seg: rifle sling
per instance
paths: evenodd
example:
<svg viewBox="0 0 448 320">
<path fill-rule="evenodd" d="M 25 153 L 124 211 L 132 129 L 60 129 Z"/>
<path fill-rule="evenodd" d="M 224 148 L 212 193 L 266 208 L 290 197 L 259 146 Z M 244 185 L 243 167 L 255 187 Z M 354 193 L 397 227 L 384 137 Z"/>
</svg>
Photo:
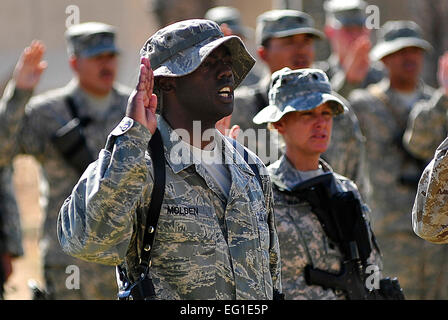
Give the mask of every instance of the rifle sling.
<svg viewBox="0 0 448 320">
<path fill-rule="evenodd" d="M 153 188 L 151 195 L 151 201 L 147 212 L 146 223 L 144 233 L 143 244 L 140 257 L 140 264 L 144 266 L 150 266 L 150 254 L 153 244 L 161 208 L 164 196 L 166 179 L 165 168 L 165 161 L 164 148 L 160 132 L 157 128 L 148 144 L 148 148 L 153 164 L 154 179 Z"/>
</svg>

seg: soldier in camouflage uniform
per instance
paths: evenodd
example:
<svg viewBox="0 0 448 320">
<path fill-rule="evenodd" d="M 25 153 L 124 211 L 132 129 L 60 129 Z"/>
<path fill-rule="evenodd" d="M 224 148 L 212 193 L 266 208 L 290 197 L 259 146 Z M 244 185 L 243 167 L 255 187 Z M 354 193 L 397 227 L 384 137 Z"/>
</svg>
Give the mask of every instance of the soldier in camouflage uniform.
<svg viewBox="0 0 448 320">
<path fill-rule="evenodd" d="M 412 153 L 415 157 L 422 159 L 423 161 L 430 162 L 437 147 L 444 139 L 448 134 L 448 51 L 439 60 L 439 66 L 438 75 L 440 87 L 433 95 L 430 100 L 426 100 L 416 104 L 410 115 L 407 128 L 404 137 L 403 142 L 408 151 Z"/>
<path fill-rule="evenodd" d="M 12 260 L 23 255 L 22 234 L 20 218 L 18 206 L 15 197 L 12 178 L 12 166 L 7 166 L 0 169 L 0 249 L 0 267 L 4 274 L 0 276 L 5 277 L 2 280 L 6 282 L 13 271 Z"/>
<path fill-rule="evenodd" d="M 271 123 L 284 138 L 286 145 L 286 154 L 267 168 L 274 186 L 274 209 L 281 252 L 282 272 L 282 285 L 286 299 L 346 299 L 345 294 L 339 290 L 308 284 L 305 280 L 305 269 L 307 265 L 336 274 L 341 271 L 341 265 L 344 260 L 340 250 L 325 232 L 309 202 L 284 191 L 289 191 L 297 184 L 326 173 L 333 173 L 338 191 L 353 191 L 362 204 L 362 211 L 367 225 L 369 217 L 369 208 L 362 200 L 355 183 L 345 177 L 333 172 L 330 166 L 319 157 L 330 144 L 333 116 L 348 110 L 342 101 L 332 94 L 328 78 L 321 70 L 315 69 L 292 70 L 285 68 L 274 73 L 272 77 L 272 86 L 269 92 L 270 105 L 255 115 L 254 123 Z M 370 229 L 368 227 L 372 249 L 367 263 L 376 265 L 378 269 L 382 268 L 381 258 Z"/>
<path fill-rule="evenodd" d="M 438 244 L 446 244 L 448 240 L 447 224 L 448 206 L 447 190 L 448 186 L 447 180 L 448 174 L 448 159 L 447 155 L 448 145 L 448 138 L 446 138 L 437 149 L 432 160 L 425 169 L 419 182 L 418 189 L 412 212 L 412 222 L 414 232 L 420 237 L 428 241 Z"/>
<path fill-rule="evenodd" d="M 215 122 L 230 114 L 233 108 L 233 89 L 239 85 L 255 62 L 237 36 L 224 36 L 216 23 L 209 20 L 194 19 L 175 23 L 160 30 L 148 39 L 142 50 L 139 81 L 129 101 L 127 115 L 111 133 L 97 161 L 86 170 L 70 196 L 61 208 L 58 223 L 58 236 L 64 251 L 86 260 L 112 265 L 121 264 L 132 282 L 140 277 L 139 259 L 148 206 L 152 200 L 150 194 L 154 187 L 153 160 L 145 151 L 157 128 L 164 145 L 166 180 L 165 190 L 151 254 L 151 264 L 148 274 L 152 279 L 158 299 L 273 299 L 274 289 L 281 290 L 279 245 L 274 225 L 272 191 L 269 177 L 262 162 L 253 153 L 249 154 L 251 161 L 259 169 L 261 184 L 243 157 L 227 139 L 215 129 Z M 193 135 L 193 130 L 210 130 L 212 139 L 203 139 Z M 154 114 L 159 101 L 161 115 Z M 193 121 L 200 121 L 201 128 L 194 127 Z M 204 157 L 212 157 L 213 162 L 203 161 Z"/>
<path fill-rule="evenodd" d="M 350 96 L 349 100 L 360 121 L 361 129 L 366 136 L 367 165 L 369 169 L 372 186 L 372 196 L 369 204 L 372 210 L 372 224 L 384 257 L 384 271 L 389 274 L 396 274 L 408 299 L 448 299 L 448 277 L 446 263 L 446 248 L 429 244 L 415 236 L 410 225 L 410 214 L 415 195 L 417 185 L 424 163 L 410 155 L 402 144 L 403 134 L 411 111 L 418 100 L 429 100 L 434 90 L 419 79 L 424 53 L 431 46 L 422 38 L 419 26 L 412 21 L 389 21 L 379 31 L 378 44 L 371 50 L 372 60 L 381 60 L 388 70 L 390 79 L 384 79 L 380 83 L 371 85 L 366 90 L 360 89 L 354 90 Z"/>
<path fill-rule="evenodd" d="M 379 82 L 384 77 L 385 73 L 384 67 L 380 61 L 370 61 L 369 56 L 371 45 L 369 37 L 371 31 L 366 25 L 366 16 L 365 9 L 367 5 L 363 0 L 329 0 L 324 3 L 324 7 L 326 15 L 325 26 L 325 33 L 332 47 L 332 53 L 326 62 L 319 62 L 318 67 L 325 71 L 331 82 L 333 89 L 346 98 L 353 89 L 366 87 L 370 84 Z"/>
<path fill-rule="evenodd" d="M 308 68 L 312 65 L 314 58 L 314 40 L 324 38 L 324 34 L 313 27 L 314 23 L 312 17 L 305 13 L 294 10 L 272 10 L 262 14 L 257 18 L 256 41 L 260 58 L 268 65 L 271 73 L 286 67 L 293 69 Z M 278 132 L 266 130 L 266 125 L 257 125 L 252 122 L 252 118 L 263 108 L 268 105 L 268 96 L 271 74 L 267 74 L 259 83 L 253 86 L 243 87 L 236 91 L 235 98 L 235 109 L 232 114 L 231 125 L 238 125 L 243 133 L 238 136 L 239 142 L 244 142 L 245 137 L 249 137 L 247 146 L 253 151 L 266 163 L 272 163 L 280 158 L 282 142 L 278 141 Z M 333 143 L 324 156 L 338 172 L 355 180 L 364 194 L 368 194 L 368 179 L 363 168 L 364 148 L 364 139 L 359 127 L 355 114 L 349 108 L 348 112 L 335 118 L 333 137 Z M 250 133 L 259 134 L 250 138 Z"/>
<path fill-rule="evenodd" d="M 34 97 L 28 102 L 45 64 L 40 61 L 44 51 L 43 43 L 34 42 L 24 52 L 17 65 L 14 77 L 5 91 L 0 109 L 0 162 L 9 163 L 16 154 L 32 154 L 41 165 L 40 189 L 42 197 L 44 220 L 41 232 L 40 248 L 46 289 L 53 299 L 115 299 L 116 295 L 115 272 L 113 268 L 85 262 L 65 254 L 60 248 L 55 227 L 59 210 L 64 200 L 69 194 L 82 172 L 82 167 L 87 166 L 104 144 L 108 134 L 120 121 L 124 114 L 130 90 L 114 83 L 118 65 L 118 51 L 115 45 L 115 31 L 112 26 L 92 22 L 72 26 L 66 32 L 71 67 L 76 76 L 65 87 L 53 90 Z M 74 280 L 68 287 L 65 280 Z M 79 286 L 76 278 L 79 274 Z"/>
</svg>

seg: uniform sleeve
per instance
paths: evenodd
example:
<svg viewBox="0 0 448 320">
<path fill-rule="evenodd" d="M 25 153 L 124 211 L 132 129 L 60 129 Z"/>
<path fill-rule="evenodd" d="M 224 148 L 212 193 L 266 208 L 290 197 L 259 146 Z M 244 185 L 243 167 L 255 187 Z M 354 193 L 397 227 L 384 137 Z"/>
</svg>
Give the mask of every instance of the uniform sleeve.
<svg viewBox="0 0 448 320">
<path fill-rule="evenodd" d="M 25 108 L 32 95 L 32 90 L 22 90 L 15 87 L 15 82 L 11 79 L 5 89 L 4 94 L 0 102 L 0 164 L 4 165 L 11 162 L 18 149 L 18 138 L 22 120 L 25 114 Z"/>
<path fill-rule="evenodd" d="M 263 183 L 263 189 L 265 196 L 265 202 L 267 207 L 268 217 L 268 222 L 270 234 L 270 247 L 269 251 L 270 259 L 270 271 L 272 279 L 273 287 L 275 289 L 279 292 L 282 293 L 281 276 L 281 262 L 279 241 L 275 225 L 274 208 L 274 197 L 273 193 L 271 180 L 267 169 L 257 157 L 259 162 L 258 164 L 260 175 L 262 179 Z"/>
<path fill-rule="evenodd" d="M 22 233 L 21 224 L 19 211 L 14 192 L 12 177 L 12 166 L 0 168 L 0 253 L 7 253 L 13 257 L 23 256 Z"/>
<path fill-rule="evenodd" d="M 408 124 L 403 139 L 404 146 L 416 157 L 425 160 L 430 161 L 437 147 L 443 140 L 446 137 L 448 124 L 448 97 L 441 91 L 437 91 L 429 101 L 421 101 L 415 106 L 410 114 Z"/>
<path fill-rule="evenodd" d="M 448 157 L 447 153 L 448 149 L 448 139 L 447 137 L 436 150 L 434 158 L 425 169 L 420 179 L 416 196 L 412 212 L 412 223 L 414 232 L 420 237 L 434 243 L 448 243 Z"/>
<path fill-rule="evenodd" d="M 59 241 L 64 251 L 73 256 L 89 261 L 111 265 L 115 265 L 121 263 L 126 255 L 133 231 L 136 209 L 141 203 L 145 190 L 153 182 L 148 173 L 151 165 L 144 156 L 151 134 L 145 127 L 129 118 L 125 117 L 108 137 L 105 149 L 101 150 L 98 159 L 88 167 L 61 208 L 59 213 L 57 229 Z"/>
</svg>

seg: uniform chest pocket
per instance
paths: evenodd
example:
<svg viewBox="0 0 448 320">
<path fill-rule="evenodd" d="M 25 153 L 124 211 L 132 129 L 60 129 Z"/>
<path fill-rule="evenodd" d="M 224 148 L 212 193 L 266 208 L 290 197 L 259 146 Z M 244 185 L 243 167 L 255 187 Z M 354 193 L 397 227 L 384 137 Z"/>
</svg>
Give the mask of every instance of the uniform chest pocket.
<svg viewBox="0 0 448 320">
<path fill-rule="evenodd" d="M 217 227 L 213 209 L 211 206 L 201 205 L 193 205 L 189 203 L 168 203 L 163 203 L 160 215 L 156 238 L 161 241 L 178 242 L 196 242 L 205 243 L 214 242 L 216 227 Z"/>
</svg>

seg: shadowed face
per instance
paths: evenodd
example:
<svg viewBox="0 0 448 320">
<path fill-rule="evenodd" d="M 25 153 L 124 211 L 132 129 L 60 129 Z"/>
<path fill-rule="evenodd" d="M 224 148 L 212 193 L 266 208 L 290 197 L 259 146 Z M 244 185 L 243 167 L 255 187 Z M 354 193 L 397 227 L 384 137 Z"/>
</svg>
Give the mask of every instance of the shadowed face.
<svg viewBox="0 0 448 320">
<path fill-rule="evenodd" d="M 314 60 L 315 55 L 314 44 L 314 37 L 309 34 L 298 34 L 280 38 L 273 38 L 269 39 L 265 46 L 259 48 L 258 54 L 269 67 L 272 73 L 285 67 L 288 67 L 293 70 L 310 67 Z"/>
<path fill-rule="evenodd" d="M 231 114 L 233 110 L 235 81 L 232 69 L 232 58 L 229 51 L 225 46 L 221 45 L 212 52 L 194 72 L 185 76 L 179 78 L 175 78 L 175 93 L 179 102 L 195 119 L 204 121 L 215 122 L 222 118 Z"/>
<path fill-rule="evenodd" d="M 389 72 L 389 75 L 391 78 L 400 79 L 403 81 L 411 81 L 415 82 L 418 78 L 421 72 L 423 66 L 424 50 L 420 48 L 416 47 L 407 47 L 384 57 L 383 57 L 382 61 L 385 65 Z"/>
</svg>

